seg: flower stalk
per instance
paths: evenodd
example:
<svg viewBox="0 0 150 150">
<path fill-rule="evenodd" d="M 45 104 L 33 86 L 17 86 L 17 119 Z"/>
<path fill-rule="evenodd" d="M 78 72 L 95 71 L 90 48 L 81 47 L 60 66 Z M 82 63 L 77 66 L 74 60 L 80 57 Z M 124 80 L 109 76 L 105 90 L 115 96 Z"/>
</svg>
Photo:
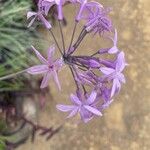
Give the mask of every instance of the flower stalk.
<svg viewBox="0 0 150 150">
<path fill-rule="evenodd" d="M 71 40 L 67 50 L 66 49 L 65 41 L 61 21 L 64 17 L 62 8 L 66 3 L 68 4 L 68 0 L 42 0 L 38 5 L 40 9 L 36 12 L 28 12 L 28 19 L 33 18 L 28 26 L 31 26 L 35 20 L 41 21 L 45 28 L 48 29 L 55 42 L 61 56 L 55 59 L 54 57 L 55 47 L 54 45 L 49 47 L 47 51 L 47 58 L 43 56 L 32 46 L 33 51 L 40 61 L 41 63 L 37 65 L 31 67 L 26 70 L 26 72 L 33 75 L 42 74 L 43 78 L 41 84 L 41 88 L 47 87 L 50 79 L 53 79 L 57 86 L 60 91 L 61 89 L 61 85 L 59 81 L 58 74 L 61 71 L 62 67 L 66 65 L 69 69 L 75 82 L 76 89 L 75 94 L 70 94 L 70 99 L 71 105 L 57 104 L 57 109 L 63 112 L 69 112 L 68 118 L 73 117 L 77 114 L 79 114 L 82 121 L 86 123 L 95 117 L 99 117 L 102 116 L 102 111 L 107 108 L 113 101 L 113 97 L 120 92 L 122 83 L 125 83 L 125 78 L 123 72 L 127 64 L 125 60 L 125 56 L 124 52 L 119 50 L 118 45 L 117 30 L 113 27 L 112 22 L 108 15 L 110 11 L 104 8 L 100 3 L 92 1 L 91 3 L 86 0 L 81 1 L 71 0 L 69 2 L 73 5 L 77 5 L 79 2 L 80 7 L 76 17 L 75 15 L 75 23 L 73 26 L 72 35 L 68 37 L 72 39 Z M 92 34 L 91 33 L 100 35 L 100 38 L 103 38 L 112 42 L 112 47 L 101 49 L 88 56 L 84 52 L 84 56 L 81 55 L 77 56 L 73 55 L 75 51 L 77 51 L 80 45 L 88 34 Z M 52 26 L 48 20 L 46 19 L 49 11 L 51 10 L 52 6 L 57 6 L 57 18 L 59 22 L 59 28 L 61 36 L 62 42 L 59 44 L 52 30 Z M 76 41 L 74 43 L 74 38 L 77 30 L 77 26 L 80 21 L 84 21 L 84 24 L 80 34 Z M 105 55 L 112 56 L 114 57 L 109 57 L 105 58 Z M 92 42 L 95 43 L 94 39 L 93 37 Z M 10 77 L 14 77 L 11 74 Z M 5 79 L 4 77 L 1 79 Z"/>
</svg>

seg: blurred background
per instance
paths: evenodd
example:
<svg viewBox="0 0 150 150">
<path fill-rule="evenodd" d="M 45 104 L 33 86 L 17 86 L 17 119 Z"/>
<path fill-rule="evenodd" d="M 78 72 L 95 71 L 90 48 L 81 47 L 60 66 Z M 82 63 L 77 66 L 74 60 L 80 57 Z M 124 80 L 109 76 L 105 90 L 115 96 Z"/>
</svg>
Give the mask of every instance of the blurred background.
<svg viewBox="0 0 150 150">
<path fill-rule="evenodd" d="M 65 115 L 57 111 L 55 107 L 57 103 L 63 103 L 67 102 L 70 92 L 74 91 L 74 83 L 70 73 L 66 67 L 59 75 L 63 90 L 59 94 L 54 83 L 50 82 L 49 88 L 41 92 L 38 87 L 41 79 L 26 75 L 5 81 L 0 81 L 0 101 L 3 106 L 10 104 L 10 111 L 13 112 L 13 106 L 17 107 L 21 105 L 29 118 L 43 126 L 52 127 L 56 128 L 63 124 L 62 129 L 47 142 L 42 136 L 37 136 L 33 144 L 31 141 L 31 127 L 27 126 L 24 131 L 14 136 L 8 137 L 10 141 L 16 141 L 22 137 L 26 137 L 28 139 L 25 144 L 20 145 L 16 150 L 90 150 L 150 150 L 150 75 L 150 52 L 149 48 L 150 44 L 150 12 L 149 8 L 150 4 L 150 0 L 102 0 L 98 1 L 105 6 L 112 7 L 113 9 L 111 16 L 114 23 L 118 31 L 119 43 L 119 48 L 125 52 L 127 61 L 129 65 L 126 69 L 125 74 L 127 82 L 123 87 L 119 96 L 116 97 L 114 102 L 104 113 L 103 117 L 97 118 L 86 124 L 77 124 L 75 120 L 65 120 Z M 40 49 L 46 50 L 50 45 L 54 43 L 48 32 L 41 28 L 35 28 L 27 29 L 26 14 L 27 10 L 36 8 L 31 0 L 8 0 L 6 1 L 0 1 L 0 76 L 2 76 L 22 70 L 33 64 L 37 64 L 37 59 L 31 54 L 29 49 L 31 44 L 35 45 Z M 111 43 L 104 42 L 97 36 L 89 35 L 84 41 L 79 48 L 79 53 L 82 54 L 86 53 L 91 54 L 93 50 L 97 50 Z M 76 8 L 67 4 L 64 9 L 67 25 L 63 28 L 66 44 L 68 44 L 70 40 L 69 34 L 72 30 L 73 18 L 75 14 Z M 0 130 L 3 132 L 7 132 L 14 129 L 16 124 L 11 124 L 11 120 L 6 121 L 4 115 L 0 115 Z M 58 24 L 54 20 L 54 31 L 60 41 L 61 40 L 58 30 Z M 39 99 L 43 99 L 46 104 L 44 108 L 41 111 L 39 104 Z M 0 139 L 2 145 L 0 149 L 1 150 L 3 146 L 4 135 Z M 33 108 L 29 109 L 31 105 Z"/>
</svg>

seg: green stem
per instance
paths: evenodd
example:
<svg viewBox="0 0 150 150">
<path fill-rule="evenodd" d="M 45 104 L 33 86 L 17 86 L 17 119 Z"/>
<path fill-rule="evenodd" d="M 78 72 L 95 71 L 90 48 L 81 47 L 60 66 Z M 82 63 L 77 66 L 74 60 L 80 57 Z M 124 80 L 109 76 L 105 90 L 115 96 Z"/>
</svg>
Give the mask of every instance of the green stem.
<svg viewBox="0 0 150 150">
<path fill-rule="evenodd" d="M 1 77 L 0 76 L 0 81 L 12 78 L 18 75 L 22 74 L 26 72 L 26 68 L 25 70 L 20 71 L 16 73 L 11 74 Z"/>
</svg>

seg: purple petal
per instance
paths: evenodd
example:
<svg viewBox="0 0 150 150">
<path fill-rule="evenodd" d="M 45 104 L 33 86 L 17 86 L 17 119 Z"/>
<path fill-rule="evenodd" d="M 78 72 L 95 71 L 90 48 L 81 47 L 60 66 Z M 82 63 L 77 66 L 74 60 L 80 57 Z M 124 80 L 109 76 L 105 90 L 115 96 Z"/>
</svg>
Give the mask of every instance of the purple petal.
<svg viewBox="0 0 150 150">
<path fill-rule="evenodd" d="M 29 11 L 27 14 L 27 19 L 31 18 L 32 17 L 37 15 L 37 13 L 35 12 Z"/>
<path fill-rule="evenodd" d="M 85 5 L 87 2 L 87 0 L 81 0 L 83 1 L 79 1 L 82 3 L 79 11 L 77 17 L 76 15 L 76 20 L 79 21 L 81 20 L 81 18 Z"/>
<path fill-rule="evenodd" d="M 82 104 L 78 97 L 76 95 L 72 94 L 70 96 L 71 101 L 75 104 L 77 105 L 81 105 Z"/>
<path fill-rule="evenodd" d="M 110 105 L 114 100 L 113 99 L 108 101 L 102 105 L 102 109 L 105 109 L 109 107 Z"/>
<path fill-rule="evenodd" d="M 92 60 L 87 61 L 89 62 L 89 67 L 93 68 L 97 68 L 100 67 L 100 63 L 96 61 L 91 59 Z"/>
<path fill-rule="evenodd" d="M 87 100 L 87 104 L 91 104 L 95 101 L 97 94 L 95 91 L 92 91 L 92 92 Z"/>
<path fill-rule="evenodd" d="M 63 20 L 63 16 L 62 7 L 62 0 L 55 0 L 55 1 L 57 5 L 58 14 L 58 18 L 59 20 Z"/>
<path fill-rule="evenodd" d="M 110 54 L 114 54 L 118 52 L 119 51 L 117 47 L 115 46 L 114 46 L 110 49 L 109 49 L 108 53 Z"/>
<path fill-rule="evenodd" d="M 46 17 L 47 16 L 50 9 L 55 3 L 53 0 L 44 0 L 42 3 L 43 7 L 44 5 L 45 11 L 44 9 L 45 12 Z"/>
<path fill-rule="evenodd" d="M 44 76 L 40 87 L 41 89 L 47 87 L 49 82 L 49 80 L 51 76 L 51 72 L 47 72 Z"/>
<path fill-rule="evenodd" d="M 38 74 L 42 74 L 47 72 L 48 70 L 48 66 L 46 65 L 37 65 L 32 67 L 31 67 L 27 69 L 27 72 L 30 74 L 34 74 L 32 75 Z"/>
<path fill-rule="evenodd" d="M 86 123 L 91 120 L 94 116 L 93 113 L 89 112 L 88 110 L 83 107 L 82 107 L 80 111 L 80 115 L 82 120 Z"/>
<path fill-rule="evenodd" d="M 61 88 L 60 84 L 56 70 L 54 70 L 53 73 L 53 77 L 56 84 L 59 90 L 61 90 Z"/>
<path fill-rule="evenodd" d="M 124 83 L 126 83 L 125 77 L 121 72 L 119 75 L 119 80 Z"/>
<path fill-rule="evenodd" d="M 71 105 L 63 105 L 59 104 L 55 106 L 57 107 L 56 108 L 61 111 L 66 112 L 74 110 L 75 106 Z"/>
<path fill-rule="evenodd" d="M 36 16 L 32 19 L 31 20 L 27 27 L 29 27 L 27 28 L 31 27 L 34 22 L 36 18 Z"/>
<path fill-rule="evenodd" d="M 122 72 L 126 65 L 125 60 L 124 52 L 120 52 L 118 55 L 116 65 L 116 69 L 118 72 Z"/>
<path fill-rule="evenodd" d="M 113 97 L 117 89 L 117 85 L 118 81 L 117 80 L 119 79 L 114 79 L 113 82 L 113 84 L 111 92 L 111 97 Z"/>
<path fill-rule="evenodd" d="M 121 82 L 120 84 L 119 79 L 116 80 L 117 91 L 120 91 L 121 87 Z"/>
<path fill-rule="evenodd" d="M 115 33 L 114 40 L 114 45 L 117 45 L 118 38 L 117 29 L 115 29 Z"/>
<path fill-rule="evenodd" d="M 103 74 L 108 75 L 114 72 L 115 70 L 111 68 L 105 67 L 101 67 L 100 70 Z"/>
<path fill-rule="evenodd" d="M 58 59 L 54 62 L 55 69 L 57 70 L 57 71 L 61 69 L 64 63 L 62 58 Z"/>
<path fill-rule="evenodd" d="M 48 50 L 48 62 L 51 63 L 52 63 L 53 60 L 52 60 L 55 50 L 55 46 L 53 44 Z"/>
<path fill-rule="evenodd" d="M 93 107 L 87 105 L 83 105 L 85 106 L 83 107 L 92 113 L 99 116 L 102 116 L 102 113 L 97 109 Z"/>
<path fill-rule="evenodd" d="M 117 48 L 117 44 L 118 38 L 117 29 L 115 29 L 114 38 L 114 39 L 111 38 L 112 42 L 113 41 L 115 47 L 116 46 Z"/>
<path fill-rule="evenodd" d="M 75 116 L 78 112 L 79 108 L 77 107 L 75 107 L 68 116 L 67 118 L 70 118 Z"/>
<path fill-rule="evenodd" d="M 61 0 L 55 0 L 55 2 L 58 6 L 59 5 Z"/>
<path fill-rule="evenodd" d="M 47 29 L 48 29 L 52 28 L 51 24 L 46 20 L 42 14 L 40 14 L 39 17 L 40 19 Z"/>
<path fill-rule="evenodd" d="M 46 59 L 36 50 L 33 46 L 31 46 L 34 51 L 36 55 L 42 63 L 47 64 L 48 63 Z"/>
</svg>

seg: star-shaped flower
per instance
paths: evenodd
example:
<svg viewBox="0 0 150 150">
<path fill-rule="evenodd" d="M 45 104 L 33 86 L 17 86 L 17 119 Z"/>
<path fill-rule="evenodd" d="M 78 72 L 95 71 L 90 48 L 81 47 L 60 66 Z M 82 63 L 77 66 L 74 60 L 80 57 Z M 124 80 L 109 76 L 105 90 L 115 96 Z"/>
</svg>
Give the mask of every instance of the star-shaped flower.
<svg viewBox="0 0 150 150">
<path fill-rule="evenodd" d="M 32 25 L 36 19 L 41 21 L 47 29 L 50 29 L 52 27 L 50 23 L 47 21 L 43 15 L 42 11 L 35 12 L 31 11 L 30 10 L 27 14 L 27 19 L 31 19 L 30 23 L 29 23 L 28 27 L 32 26 Z"/>
<path fill-rule="evenodd" d="M 79 95 L 77 96 L 73 94 L 71 94 L 70 99 L 71 97 L 72 105 L 62 105 L 60 104 L 56 106 L 58 110 L 65 112 L 70 112 L 69 116 L 66 118 L 69 118 L 75 116 L 78 112 L 80 115 L 82 120 L 86 123 L 94 117 L 94 115 L 98 116 L 102 116 L 102 113 L 96 108 L 94 104 L 97 94 L 95 91 L 92 91 L 89 97 L 87 98 L 81 98 L 83 97 Z"/>
<path fill-rule="evenodd" d="M 55 52 L 55 47 L 53 46 L 48 49 L 48 57 L 46 60 L 32 45 L 32 48 L 38 58 L 41 62 L 42 63 L 41 65 L 37 65 L 29 68 L 27 70 L 28 73 L 33 75 L 40 74 L 44 74 L 44 76 L 40 87 L 43 88 L 47 87 L 48 86 L 48 82 L 51 77 L 53 77 L 54 80 L 60 91 L 61 88 L 58 78 L 57 72 L 60 70 L 63 64 L 63 63 L 62 59 L 54 60 L 53 61 L 54 50 Z"/>
<path fill-rule="evenodd" d="M 121 82 L 124 83 L 125 83 L 125 78 L 123 74 L 122 73 L 122 72 L 127 64 L 125 62 L 124 53 L 122 52 L 121 51 L 118 55 L 116 62 L 115 69 L 106 67 L 102 67 L 101 66 L 100 71 L 106 76 L 104 77 L 110 80 L 113 80 L 113 83 L 111 93 L 111 97 L 114 96 L 115 93 L 121 89 Z"/>
</svg>

